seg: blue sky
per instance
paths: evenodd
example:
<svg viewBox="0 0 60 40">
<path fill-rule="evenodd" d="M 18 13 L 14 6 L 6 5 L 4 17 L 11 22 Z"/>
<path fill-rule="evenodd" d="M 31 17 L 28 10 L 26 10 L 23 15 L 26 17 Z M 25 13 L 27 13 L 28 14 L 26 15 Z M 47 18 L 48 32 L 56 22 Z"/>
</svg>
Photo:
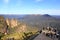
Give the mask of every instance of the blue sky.
<svg viewBox="0 0 60 40">
<path fill-rule="evenodd" d="M 0 0 L 0 14 L 45 14 L 56 15 L 60 15 L 60 0 Z"/>
</svg>

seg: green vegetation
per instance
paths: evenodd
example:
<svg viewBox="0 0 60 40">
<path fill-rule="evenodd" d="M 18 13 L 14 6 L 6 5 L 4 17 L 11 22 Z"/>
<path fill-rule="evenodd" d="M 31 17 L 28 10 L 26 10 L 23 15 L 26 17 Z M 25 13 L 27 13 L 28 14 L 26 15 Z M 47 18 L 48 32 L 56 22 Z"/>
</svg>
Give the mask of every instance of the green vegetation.
<svg viewBox="0 0 60 40">
<path fill-rule="evenodd" d="M 0 39 L 6 40 L 10 39 L 19 40 L 28 40 L 33 39 L 35 35 L 39 34 L 39 32 L 37 31 L 39 31 L 44 27 L 52 27 L 57 29 L 60 30 L 59 26 L 60 28 L 60 21 L 59 20 L 54 18 L 50 16 L 49 17 L 41 16 L 30 16 L 26 18 L 26 16 L 24 20 L 23 18 L 23 20 L 18 22 L 19 25 L 18 25 L 13 28 L 12 27 L 8 25 L 8 26 L 7 28 L 6 19 L 5 21 L 4 17 L 0 17 Z M 4 33 L 6 29 L 7 33 L 6 36 Z M 23 25 L 25 28 L 23 30 Z"/>
<path fill-rule="evenodd" d="M 28 40 L 28 39 L 38 33 L 36 32 L 25 32 L 27 33 L 24 32 L 22 33 L 15 33 L 6 35 L 1 38 L 1 39 L 5 40 L 13 38 L 16 40 Z"/>
<path fill-rule="evenodd" d="M 2 37 L 4 37 L 4 33 L 1 33 L 0 31 L 0 40 L 1 40 Z"/>
<path fill-rule="evenodd" d="M 9 34 L 1 38 L 3 39 L 3 40 L 12 38 L 17 39 L 23 40 L 22 39 L 22 37 L 23 33 L 12 33 L 14 34 Z"/>
</svg>

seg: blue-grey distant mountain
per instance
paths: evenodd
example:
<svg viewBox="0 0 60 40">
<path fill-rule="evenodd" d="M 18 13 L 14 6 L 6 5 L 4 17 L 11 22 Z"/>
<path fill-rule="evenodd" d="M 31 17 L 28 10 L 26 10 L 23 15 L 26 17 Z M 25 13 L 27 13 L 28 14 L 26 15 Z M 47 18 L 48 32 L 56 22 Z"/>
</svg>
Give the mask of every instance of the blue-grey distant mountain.
<svg viewBox="0 0 60 40">
<path fill-rule="evenodd" d="M 52 16 L 58 19 L 60 19 L 60 16 L 58 15 L 54 15 Z"/>
<path fill-rule="evenodd" d="M 27 16 L 32 16 L 30 15 L 1 15 L 4 16 L 6 18 L 13 18 L 22 19 L 26 17 Z M 50 16 L 52 15 L 45 14 L 43 15 L 42 16 L 47 17 L 52 17 Z M 54 17 L 60 19 L 60 16 L 56 15 L 55 15 L 51 16 Z M 37 16 L 41 16 L 41 15 L 39 15 Z"/>
<path fill-rule="evenodd" d="M 4 16 L 6 18 L 10 18 L 10 19 L 14 18 L 19 19 L 24 19 L 22 18 L 26 15 L 1 15 Z"/>
<path fill-rule="evenodd" d="M 57 19 L 56 17 L 48 15 L 44 14 L 46 15 L 25 15 L 21 21 L 24 22 L 29 25 L 33 27 L 34 27 L 34 26 L 39 28 L 51 26 L 49 27 L 55 27 L 59 28 L 60 27 L 60 19 Z M 59 26 L 57 26 L 58 24 Z"/>
<path fill-rule="evenodd" d="M 49 27 L 55 27 L 59 28 L 60 26 L 60 19 L 55 16 L 47 15 L 49 14 L 45 14 L 43 15 L 2 15 L 6 18 L 15 18 L 23 22 L 24 23 L 25 23 L 30 26 L 33 27 L 38 27 L 39 28 L 51 26 Z"/>
<path fill-rule="evenodd" d="M 46 17 L 52 17 L 50 15 L 46 14 L 42 15 Z"/>
</svg>

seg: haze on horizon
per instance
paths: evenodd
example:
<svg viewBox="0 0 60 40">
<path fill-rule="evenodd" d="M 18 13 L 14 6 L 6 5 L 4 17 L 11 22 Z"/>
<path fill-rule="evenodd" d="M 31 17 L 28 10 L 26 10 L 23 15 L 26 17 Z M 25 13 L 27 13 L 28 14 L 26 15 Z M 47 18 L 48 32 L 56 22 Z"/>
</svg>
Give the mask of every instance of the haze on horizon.
<svg viewBox="0 0 60 40">
<path fill-rule="evenodd" d="M 60 15 L 60 0 L 0 0 L 0 14 L 45 14 L 56 15 Z"/>
</svg>

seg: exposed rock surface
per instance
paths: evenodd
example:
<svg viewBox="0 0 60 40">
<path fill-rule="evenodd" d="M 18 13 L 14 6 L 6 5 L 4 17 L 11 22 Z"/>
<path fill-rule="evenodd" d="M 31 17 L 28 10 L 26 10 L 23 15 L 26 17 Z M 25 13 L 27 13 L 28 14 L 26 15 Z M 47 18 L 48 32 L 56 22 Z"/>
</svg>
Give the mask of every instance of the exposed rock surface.
<svg viewBox="0 0 60 40">
<path fill-rule="evenodd" d="M 16 19 L 7 19 L 9 18 L 6 19 L 7 25 L 8 25 L 13 28 L 14 27 L 18 25 L 18 20 Z"/>
<path fill-rule="evenodd" d="M 51 38 L 47 37 L 43 34 L 39 34 L 34 40 L 59 40 L 56 38 Z"/>
<path fill-rule="evenodd" d="M 4 33 L 7 32 L 7 24 L 3 16 L 0 16 L 0 32 Z"/>
</svg>

